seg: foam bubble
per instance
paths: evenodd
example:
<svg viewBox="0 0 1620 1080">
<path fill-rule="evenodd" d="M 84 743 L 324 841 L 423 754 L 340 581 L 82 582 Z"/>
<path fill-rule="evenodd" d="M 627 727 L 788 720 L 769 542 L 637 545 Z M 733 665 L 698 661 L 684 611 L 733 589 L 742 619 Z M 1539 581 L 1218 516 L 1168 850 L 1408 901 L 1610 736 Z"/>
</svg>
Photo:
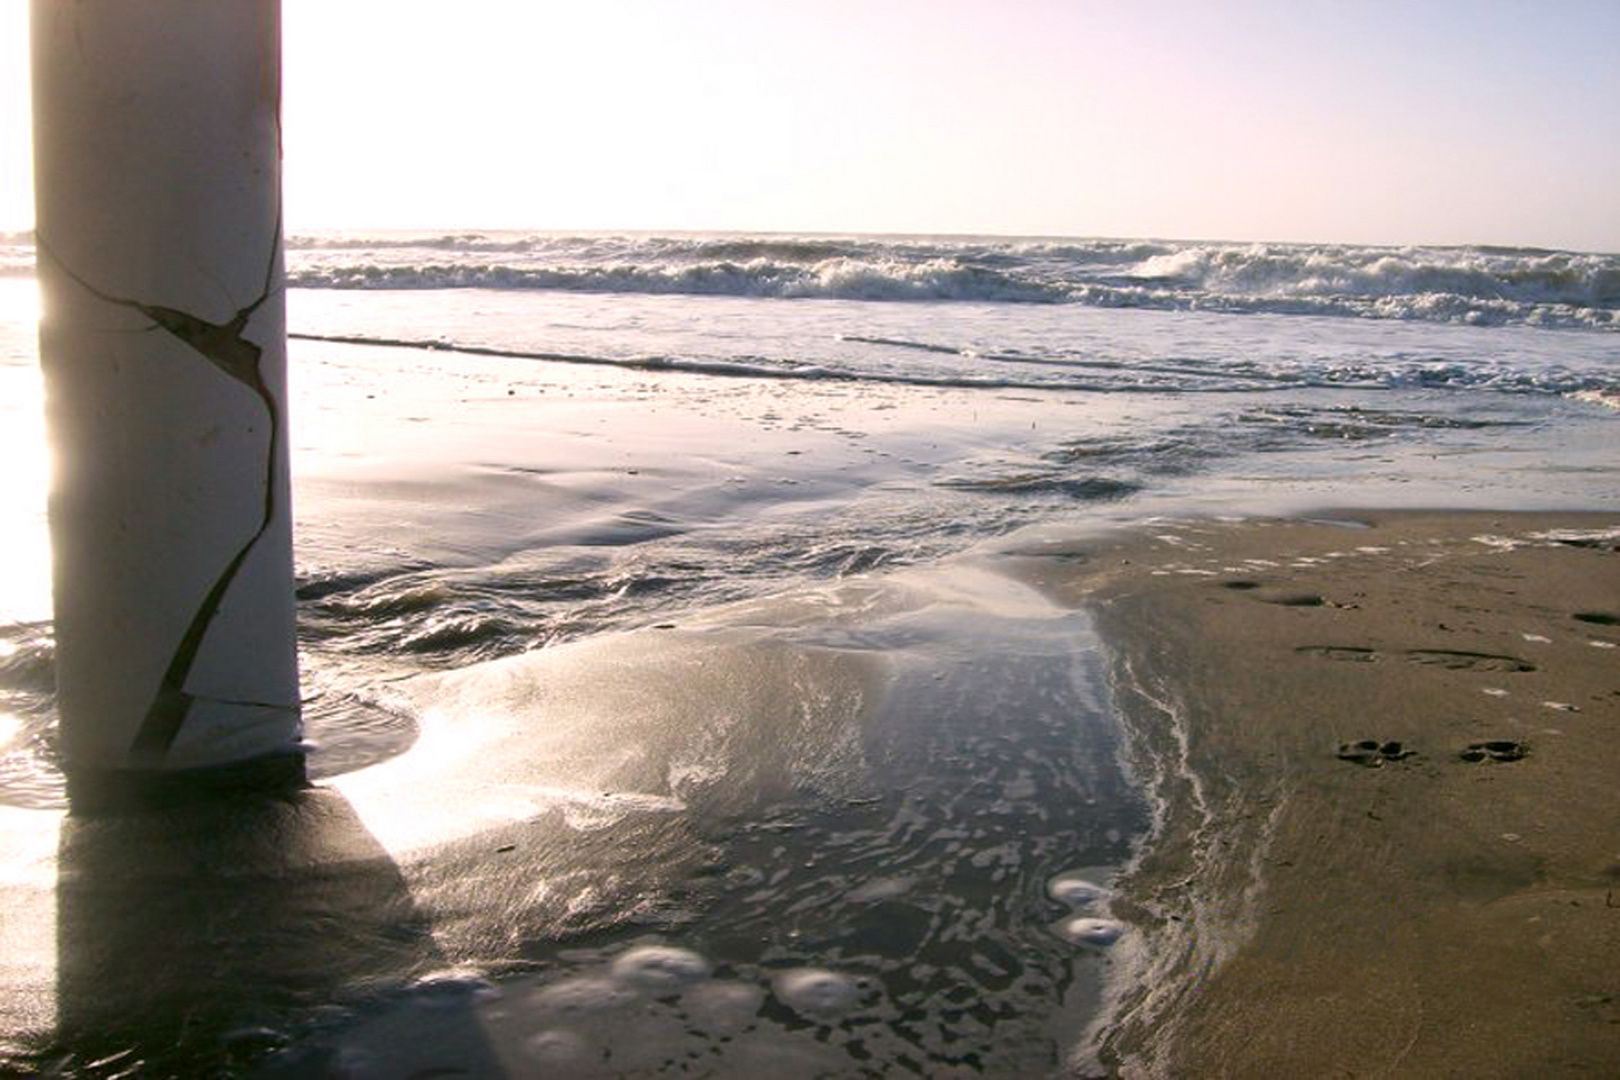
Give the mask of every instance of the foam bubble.
<svg viewBox="0 0 1620 1080">
<path fill-rule="evenodd" d="M 859 1006 L 865 994 L 865 981 L 823 969 L 799 968 L 780 973 L 775 979 L 774 988 L 777 997 L 800 1014 L 812 1019 L 830 1021 L 841 1018 Z"/>
<path fill-rule="evenodd" d="M 613 977 L 636 988 L 652 992 L 670 991 L 705 978 L 712 972 L 712 966 L 707 959 L 692 951 L 668 946 L 643 946 L 633 948 L 619 956 L 612 962 L 611 971 Z"/>
<path fill-rule="evenodd" d="M 585 1064 L 589 1057 L 589 1043 L 577 1033 L 560 1029 L 545 1030 L 526 1041 L 525 1049 L 530 1057 L 552 1066 L 568 1066 Z"/>
<path fill-rule="evenodd" d="M 1073 908 L 1087 907 L 1105 898 L 1109 894 L 1105 888 L 1090 881 L 1073 872 L 1066 872 L 1056 876 L 1049 881 L 1047 887 L 1048 895 L 1054 900 Z"/>
<path fill-rule="evenodd" d="M 1098 948 L 1106 948 L 1113 945 L 1124 933 L 1124 925 L 1114 920 L 1084 916 L 1074 916 L 1059 922 L 1055 928 L 1058 935 L 1071 943 Z"/>
<path fill-rule="evenodd" d="M 430 1007 L 445 1007 L 458 1006 L 469 998 L 481 1000 L 493 1000 L 501 997 L 502 991 L 496 984 L 478 974 L 455 970 L 431 973 L 422 977 L 411 987 L 419 1002 Z"/>
<path fill-rule="evenodd" d="M 564 980 L 547 986 L 536 992 L 532 1002 L 542 1010 L 571 1015 L 609 1010 L 629 1004 L 638 997 L 635 989 L 611 978 L 600 976 L 583 976 Z"/>
<path fill-rule="evenodd" d="M 708 981 L 693 986 L 682 995 L 681 1004 L 693 1024 L 700 1029 L 711 1034 L 731 1034 L 746 1028 L 757 1015 L 765 997 L 765 990 L 753 984 L 729 981 Z"/>
</svg>

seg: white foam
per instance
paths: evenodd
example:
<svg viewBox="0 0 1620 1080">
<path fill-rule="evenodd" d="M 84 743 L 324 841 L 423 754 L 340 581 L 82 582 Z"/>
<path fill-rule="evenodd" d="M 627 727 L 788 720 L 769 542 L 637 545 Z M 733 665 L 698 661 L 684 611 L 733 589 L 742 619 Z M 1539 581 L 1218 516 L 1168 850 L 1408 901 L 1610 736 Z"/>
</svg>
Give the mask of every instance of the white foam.
<svg viewBox="0 0 1620 1080">
<path fill-rule="evenodd" d="M 1106 898 L 1109 894 L 1107 889 L 1088 880 L 1073 872 L 1066 872 L 1053 877 L 1048 883 L 1047 888 L 1048 894 L 1051 898 L 1072 908 L 1088 907 Z"/>
<path fill-rule="evenodd" d="M 942 298 L 1073 299 L 1115 305 L 1125 302 L 1191 305 L 1200 296 L 1220 299 L 1228 306 L 1248 300 L 1255 309 L 1546 324 L 1606 325 L 1610 320 L 1602 299 L 1612 287 L 1616 259 L 1610 255 L 1475 248 L 1371 247 L 1336 245 L 1082 241 L 1035 246 L 980 239 L 951 245 L 935 239 L 750 237 L 582 237 L 490 234 L 291 237 L 289 241 L 293 278 L 328 277 L 349 286 L 398 287 L 426 268 L 464 284 L 467 271 L 479 268 L 508 285 L 565 289 L 730 292 L 746 295 L 839 295 L 894 299 L 922 294 Z M 10 253 L 20 269 L 32 262 L 24 239 Z M 1000 266 L 993 272 L 979 261 L 989 251 Z"/>
<path fill-rule="evenodd" d="M 1124 925 L 1116 920 L 1086 916 L 1073 916 L 1059 922 L 1055 928 L 1058 935 L 1073 944 L 1105 949 L 1115 944 L 1124 934 Z"/>
<path fill-rule="evenodd" d="M 1586 389 L 1573 392 L 1570 396 L 1573 400 L 1620 410 L 1620 392 L 1612 388 L 1603 388 L 1599 389 Z"/>
<path fill-rule="evenodd" d="M 534 994 L 531 1003 L 539 1010 L 564 1016 L 576 1016 L 618 1009 L 639 999 L 635 989 L 610 977 L 587 975 L 568 979 L 543 987 Z"/>
<path fill-rule="evenodd" d="M 670 991 L 705 978 L 712 972 L 712 966 L 707 959 L 692 951 L 668 946 L 642 946 L 633 948 L 614 959 L 610 968 L 613 978 L 638 989 L 654 993 Z"/>
<path fill-rule="evenodd" d="M 840 973 L 818 968 L 799 968 L 781 972 L 774 981 L 773 989 L 777 997 L 785 1004 L 807 1018 L 828 1022 L 842 1018 L 857 1009 L 865 996 L 865 982 Z"/>
<path fill-rule="evenodd" d="M 1584 530 L 1576 529 L 1559 529 L 1529 534 L 1536 539 L 1549 540 L 1558 543 L 1601 542 L 1620 541 L 1620 527 Z"/>
<path fill-rule="evenodd" d="M 493 1000 L 501 997 L 503 992 L 499 985 L 478 973 L 460 969 L 452 969 L 425 975 L 413 983 L 412 990 L 428 1005 L 455 1005 L 468 996 L 483 1000 Z"/>
</svg>

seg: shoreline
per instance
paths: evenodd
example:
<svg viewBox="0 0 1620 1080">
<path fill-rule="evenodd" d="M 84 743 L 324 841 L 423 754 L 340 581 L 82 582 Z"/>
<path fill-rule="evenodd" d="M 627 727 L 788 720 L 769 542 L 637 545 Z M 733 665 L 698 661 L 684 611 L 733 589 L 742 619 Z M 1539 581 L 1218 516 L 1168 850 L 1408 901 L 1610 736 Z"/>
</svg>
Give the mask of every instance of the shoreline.
<svg viewBox="0 0 1620 1080">
<path fill-rule="evenodd" d="M 1077 1075 L 1168 1076 L 1338 1075 L 1507 1077 L 1620 1069 L 1620 795 L 1614 791 L 1614 727 L 1620 720 L 1620 514 L 1465 511 L 1339 511 L 1305 519 L 1156 523 L 1125 534 L 1029 550 L 1020 575 L 1066 603 L 1089 608 L 1108 647 L 1131 766 L 1156 807 L 1154 831 L 1120 881 L 1113 912 L 1136 930 L 1119 951 L 1109 1002 L 1071 1067 Z"/>
</svg>

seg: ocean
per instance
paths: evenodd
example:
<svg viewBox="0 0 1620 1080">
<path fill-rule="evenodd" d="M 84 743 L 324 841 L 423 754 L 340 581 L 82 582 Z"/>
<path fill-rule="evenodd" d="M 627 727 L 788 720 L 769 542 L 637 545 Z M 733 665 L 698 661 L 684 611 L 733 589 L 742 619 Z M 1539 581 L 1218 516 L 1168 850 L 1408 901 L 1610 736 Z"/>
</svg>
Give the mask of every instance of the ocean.
<svg viewBox="0 0 1620 1080">
<path fill-rule="evenodd" d="M 572 1075 L 1040 1075 L 1081 1057 L 1110 980 L 1129 977 L 1131 940 L 1108 914 L 1109 881 L 1152 840 L 1156 811 L 1137 786 L 1113 706 L 1107 649 L 1087 619 L 996 573 L 997 562 L 1057 539 L 1192 517 L 1312 513 L 1356 506 L 1612 510 L 1620 506 L 1620 256 L 1543 250 L 975 237 L 294 233 L 286 250 L 300 627 L 312 772 L 345 793 L 381 849 L 404 853 L 429 833 L 462 839 L 519 823 L 576 840 L 583 854 L 547 864 L 483 920 L 447 876 L 401 871 L 431 937 L 433 961 L 330 980 L 253 1020 L 272 1072 L 345 1062 L 352 1075 L 391 1075 L 390 1033 L 453 1002 L 501 1057 Z M 30 241 L 0 235 L 0 510 L 8 575 L 0 589 L 0 807 L 54 821 L 62 802 L 53 746 L 46 491 Z M 426 823 L 366 816 L 367 780 L 433 747 L 525 745 L 552 717 L 582 708 L 535 686 L 568 682 L 647 721 L 574 733 L 522 782 L 502 778 Z M 189 1063 L 225 1060 L 223 1036 L 190 1035 Z M 664 635 L 650 670 L 615 650 Z M 762 683 L 713 674 L 758 669 Z"/>
<path fill-rule="evenodd" d="M 1135 522 L 1158 515 L 1281 512 L 1338 504 L 1597 509 L 1615 506 L 1620 397 L 1620 257 L 1542 251 L 1106 241 L 722 236 L 642 237 L 473 234 L 292 237 L 288 253 L 294 387 L 327 356 L 365 365 L 378 393 L 422 370 L 462 380 L 454 392 L 533 400 L 553 376 L 595 380 L 596 394 L 662 426 L 688 425 L 677 459 L 648 460 L 634 449 L 640 426 L 609 417 L 574 418 L 569 457 L 591 446 L 616 480 L 519 510 L 510 540 L 469 537 L 467 559 L 556 556 L 564 589 L 492 578 L 391 623 L 374 612 L 346 626 L 334 602 L 310 610 L 325 634 L 451 664 L 545 644 L 818 581 L 924 565 L 1021 530 Z M 329 555 L 309 522 L 306 575 L 343 574 L 354 546 Z M 482 528 L 458 509 L 431 526 L 439 545 Z M 462 552 L 433 549 L 423 559 L 458 562 Z"/>
</svg>

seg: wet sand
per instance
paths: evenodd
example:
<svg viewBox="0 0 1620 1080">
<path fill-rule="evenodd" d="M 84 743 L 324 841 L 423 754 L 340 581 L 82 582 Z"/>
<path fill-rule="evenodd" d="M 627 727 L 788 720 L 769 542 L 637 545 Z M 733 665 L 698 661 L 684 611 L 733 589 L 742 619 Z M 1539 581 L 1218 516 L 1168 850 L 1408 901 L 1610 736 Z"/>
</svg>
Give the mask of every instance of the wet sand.
<svg viewBox="0 0 1620 1080">
<path fill-rule="evenodd" d="M 1127 1076 L 1499 1077 L 1620 1075 L 1620 693 L 1620 519 L 1612 514 L 1338 513 L 1318 521 L 1181 524 L 1089 544 L 1049 544 L 1026 564 L 1027 576 L 1064 600 L 1091 608 L 1114 652 L 1118 702 L 1130 721 L 1132 762 L 1158 805 L 1158 835 L 1125 880 L 1116 912 L 1136 929 L 1120 950 L 1118 995 L 1088 1066 Z"/>
<path fill-rule="evenodd" d="M 1111 951 L 1117 996 L 1097 1027 L 1096 1063 L 1117 1074 L 1205 1077 L 1620 1075 L 1620 804 L 1611 731 L 1620 719 L 1620 541 L 1562 544 L 1549 529 L 1614 530 L 1620 516 L 1338 513 L 1339 524 L 1164 525 L 1129 538 L 1053 545 L 1018 562 L 1058 600 L 1091 610 L 1113 645 L 1137 770 L 1158 804 L 1159 831 L 1111 909 L 1134 928 Z M 147 1035 L 181 1021 L 206 1053 L 259 1061 L 279 1040 L 283 999 L 326 1004 L 351 990 L 524 953 L 505 932 L 516 924 L 532 937 L 577 930 L 521 884 L 550 873 L 606 880 L 629 849 L 648 852 L 585 917 L 640 917 L 632 901 L 711 866 L 657 805 L 586 846 L 555 816 L 495 825 L 481 817 L 495 771 L 440 754 L 429 733 L 412 751 L 232 826 L 162 830 L 60 820 L 59 810 L 0 809 L 0 1044 L 59 1025 L 97 1030 L 109 1054 L 131 1054 L 106 1017 L 152 1017 Z M 781 422 L 773 389 L 699 388 L 732 411 L 644 407 L 640 374 L 592 369 L 533 372 L 518 382 L 497 364 L 390 381 L 397 354 L 334 349 L 344 363 L 308 368 L 298 424 L 300 551 L 313 576 L 367 565 L 487 565 L 541 545 L 605 546 L 626 540 L 627 510 L 655 507 L 680 520 L 738 522 L 787 498 L 830 507 L 895 476 L 861 445 L 865 432 L 908 446 L 902 411 L 869 399 L 857 425 L 837 383 L 817 390 L 837 426 Z M 802 670 L 849 692 L 803 696 L 834 719 L 857 717 L 871 674 L 753 641 L 713 669 L 759 672 L 759 681 L 727 681 L 735 708 L 714 710 L 707 683 L 684 674 L 688 697 L 662 690 L 690 655 L 684 627 L 539 658 L 533 681 L 551 695 L 625 676 L 627 655 L 643 673 L 586 706 L 660 687 L 650 727 L 708 713 L 760 713 L 763 699 L 803 694 Z M 532 1031 L 513 1022 L 508 1046 L 478 1022 L 415 1050 L 495 1075 L 502 1052 L 529 1053 Z M 1030 659 L 1021 640 L 975 648 L 964 686 L 1042 689 L 1013 661 Z M 234 872 L 209 888 L 160 890 L 172 906 L 131 904 L 128 879 L 171 878 L 201 852 Z M 198 971 L 234 985 L 218 998 L 218 1039 L 175 996 L 196 993 Z M 420 1007 L 477 1018 L 486 986 L 452 979 Z M 1017 598 L 987 582 L 959 622 L 969 628 Z M 962 717 L 1019 715 L 1017 697 L 957 709 Z M 328 938 L 311 965 L 305 937 L 280 930 L 319 922 Z M 817 1042 L 801 1074 L 838 1074 Z M 241 1027 L 237 1005 L 264 1001 L 268 1019 Z M 938 689 L 913 707 L 936 728 Z M 368 1031 L 392 1041 L 404 1007 Z M 547 424 L 510 406 L 544 400 Z M 531 761 L 509 743 L 502 770 Z M 937 570 L 960 589 L 960 565 Z M 952 423 L 980 419 L 961 403 Z M 317 693 L 327 671 L 305 668 Z"/>
</svg>

